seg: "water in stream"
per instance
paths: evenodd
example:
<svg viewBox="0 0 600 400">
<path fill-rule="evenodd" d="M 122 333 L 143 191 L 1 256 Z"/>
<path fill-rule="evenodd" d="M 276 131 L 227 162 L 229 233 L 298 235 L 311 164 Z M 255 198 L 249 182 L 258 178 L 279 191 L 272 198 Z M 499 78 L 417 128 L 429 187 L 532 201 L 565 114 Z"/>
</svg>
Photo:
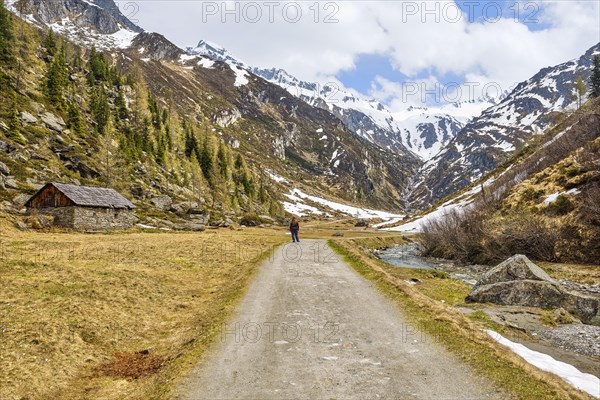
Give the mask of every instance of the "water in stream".
<svg viewBox="0 0 600 400">
<path fill-rule="evenodd" d="M 418 244 L 414 243 L 411 243 L 380 250 L 376 254 L 379 259 L 393 266 L 405 268 L 411 268 L 429 270 L 437 270 L 447 272 L 452 278 L 463 281 L 473 286 L 487 267 L 481 266 L 458 266 L 451 261 L 424 257 L 420 255 L 421 250 Z"/>
</svg>

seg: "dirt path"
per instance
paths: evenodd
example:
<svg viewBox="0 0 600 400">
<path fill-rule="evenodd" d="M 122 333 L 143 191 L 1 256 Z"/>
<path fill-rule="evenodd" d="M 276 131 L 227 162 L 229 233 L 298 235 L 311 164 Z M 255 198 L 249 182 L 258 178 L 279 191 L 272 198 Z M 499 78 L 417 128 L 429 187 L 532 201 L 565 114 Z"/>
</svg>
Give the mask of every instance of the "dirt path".
<svg viewBox="0 0 600 400">
<path fill-rule="evenodd" d="M 364 399 L 378 398 L 401 399 L 469 399 L 500 398 L 494 388 L 475 376 L 473 372 L 430 338 L 425 336 L 406 323 L 399 309 L 347 265 L 339 260 L 323 241 L 305 240 L 298 245 L 292 244 L 284 246 L 264 265 L 231 320 L 221 333 L 220 341 L 180 388 L 178 399 Z"/>
</svg>

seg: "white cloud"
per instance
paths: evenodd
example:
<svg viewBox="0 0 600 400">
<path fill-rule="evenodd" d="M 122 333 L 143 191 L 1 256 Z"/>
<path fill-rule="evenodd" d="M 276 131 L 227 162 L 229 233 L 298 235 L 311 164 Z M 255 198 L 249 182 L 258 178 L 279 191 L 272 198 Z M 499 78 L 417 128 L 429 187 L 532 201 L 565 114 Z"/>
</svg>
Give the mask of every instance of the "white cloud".
<svg viewBox="0 0 600 400">
<path fill-rule="evenodd" d="M 557 64 L 579 56 L 590 47 L 600 41 L 598 3 L 584 0 L 543 2 L 539 9 L 521 9 L 522 18 L 536 11 L 531 17 L 539 19 L 541 30 L 532 30 L 509 15 L 497 22 L 469 23 L 465 15 L 456 22 L 456 8 L 452 1 L 428 2 L 352 1 L 319 3 L 318 15 L 313 2 L 282 2 L 271 9 L 262 2 L 221 2 L 155 1 L 140 3 L 140 12 L 136 17 L 145 29 L 161 32 L 182 47 L 193 45 L 201 39 L 218 43 L 248 64 L 263 67 L 281 67 L 302 79 L 326 82 L 341 71 L 352 70 L 360 54 L 378 54 L 387 56 L 398 71 L 409 76 L 423 76 L 423 71 L 464 75 L 481 83 L 494 82 L 507 89 L 515 83 L 530 77 L 543 67 Z M 392 93 L 399 88 L 397 83 L 378 78 L 374 82 L 373 95 L 397 104 L 399 98 Z M 424 14 L 422 8 L 414 12 L 415 7 L 441 10 L 436 14 Z M 292 23 L 297 6 L 301 7 L 301 19 Z M 337 19 L 337 23 L 324 23 L 327 16 Z M 437 77 L 431 76 L 423 81 L 435 82 Z M 262 17 L 256 18 L 256 9 L 261 9 Z M 227 14 L 222 4 L 234 12 Z M 247 20 L 257 18 L 256 24 Z"/>
</svg>

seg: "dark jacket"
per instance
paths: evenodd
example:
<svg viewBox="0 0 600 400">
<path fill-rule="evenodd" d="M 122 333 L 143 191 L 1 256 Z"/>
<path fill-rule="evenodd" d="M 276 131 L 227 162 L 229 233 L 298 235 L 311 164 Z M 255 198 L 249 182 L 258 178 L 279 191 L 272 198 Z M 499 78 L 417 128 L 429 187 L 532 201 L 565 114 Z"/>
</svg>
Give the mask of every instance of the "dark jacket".
<svg viewBox="0 0 600 400">
<path fill-rule="evenodd" d="M 300 227 L 299 222 L 295 222 L 295 223 L 290 222 L 289 229 L 292 230 L 296 230 L 296 231 L 300 229 Z"/>
</svg>

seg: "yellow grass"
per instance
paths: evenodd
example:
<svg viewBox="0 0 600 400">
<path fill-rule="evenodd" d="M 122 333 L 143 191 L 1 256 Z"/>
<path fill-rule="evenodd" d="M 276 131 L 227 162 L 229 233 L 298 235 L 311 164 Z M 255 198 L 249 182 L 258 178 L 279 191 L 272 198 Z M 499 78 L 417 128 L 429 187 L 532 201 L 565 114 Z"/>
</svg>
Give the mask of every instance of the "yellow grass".
<svg viewBox="0 0 600 400">
<path fill-rule="evenodd" d="M 0 220 L 0 399 L 80 399 L 169 398 L 177 379 L 195 364 L 242 293 L 257 266 L 275 247 L 288 239 L 282 231 L 261 229 L 208 231 L 201 233 L 136 233 L 101 235 L 19 232 L 5 218 Z M 103 376 L 96 368 L 112 361 L 115 353 L 134 353 L 152 347 L 151 354 L 168 361 L 158 373 L 135 380 L 129 380 Z"/>
</svg>

